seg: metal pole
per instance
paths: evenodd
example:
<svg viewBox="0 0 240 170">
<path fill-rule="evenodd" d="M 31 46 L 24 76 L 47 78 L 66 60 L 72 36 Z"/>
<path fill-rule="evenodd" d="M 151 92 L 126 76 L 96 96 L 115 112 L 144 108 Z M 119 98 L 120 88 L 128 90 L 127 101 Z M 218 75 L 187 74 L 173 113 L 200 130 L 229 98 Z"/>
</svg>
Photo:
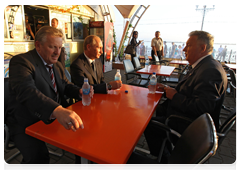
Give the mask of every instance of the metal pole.
<svg viewBox="0 0 240 170">
<path fill-rule="evenodd" d="M 206 9 L 206 5 L 204 5 L 203 13 L 203 17 L 202 21 L 201 32 L 203 29 L 204 20 Z"/>
</svg>

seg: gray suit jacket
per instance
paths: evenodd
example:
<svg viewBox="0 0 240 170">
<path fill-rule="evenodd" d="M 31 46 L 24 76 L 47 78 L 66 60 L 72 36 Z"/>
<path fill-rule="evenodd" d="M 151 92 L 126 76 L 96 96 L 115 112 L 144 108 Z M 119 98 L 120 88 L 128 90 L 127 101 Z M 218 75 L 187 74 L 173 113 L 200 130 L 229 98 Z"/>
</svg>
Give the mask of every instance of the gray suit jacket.
<svg viewBox="0 0 240 170">
<path fill-rule="evenodd" d="M 94 93 L 107 93 L 106 83 L 104 81 L 103 70 L 102 72 L 103 67 L 100 59 L 95 59 L 95 66 L 97 74 L 97 78 L 95 75 L 91 66 L 89 62 L 85 56 L 83 52 L 77 59 L 73 61 L 71 65 L 70 64 L 71 79 L 73 83 L 80 87 L 84 84 L 84 78 L 88 78 L 88 80 L 89 84 L 93 86 L 94 90 Z"/>
<path fill-rule="evenodd" d="M 9 79 L 10 99 L 9 104 L 8 111 L 8 122 L 12 124 L 17 124 L 24 128 L 41 120 L 48 125 L 53 120 L 49 120 L 50 116 L 55 108 L 60 105 L 68 106 L 64 95 L 75 98 L 79 99 L 79 92 L 80 88 L 76 86 L 69 82 L 65 76 L 64 70 L 60 62 L 53 65 L 53 69 L 57 88 L 59 95 L 59 104 L 57 101 L 57 97 L 52 84 L 49 72 L 48 72 L 41 59 L 37 53 L 35 49 L 26 53 L 15 56 L 10 60 Z"/>
</svg>

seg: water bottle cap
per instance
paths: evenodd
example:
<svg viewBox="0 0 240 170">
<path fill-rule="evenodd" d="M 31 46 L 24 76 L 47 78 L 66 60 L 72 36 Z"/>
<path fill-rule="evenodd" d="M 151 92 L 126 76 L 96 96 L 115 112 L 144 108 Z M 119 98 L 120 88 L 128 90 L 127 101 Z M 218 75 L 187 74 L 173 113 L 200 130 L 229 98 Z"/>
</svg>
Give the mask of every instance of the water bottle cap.
<svg viewBox="0 0 240 170">
<path fill-rule="evenodd" d="M 125 90 L 125 93 L 128 93 L 128 90 Z"/>
<path fill-rule="evenodd" d="M 153 72 L 154 75 L 157 75 L 155 74 L 157 73 Z"/>
<path fill-rule="evenodd" d="M 88 78 L 84 78 L 84 82 L 88 82 Z"/>
</svg>

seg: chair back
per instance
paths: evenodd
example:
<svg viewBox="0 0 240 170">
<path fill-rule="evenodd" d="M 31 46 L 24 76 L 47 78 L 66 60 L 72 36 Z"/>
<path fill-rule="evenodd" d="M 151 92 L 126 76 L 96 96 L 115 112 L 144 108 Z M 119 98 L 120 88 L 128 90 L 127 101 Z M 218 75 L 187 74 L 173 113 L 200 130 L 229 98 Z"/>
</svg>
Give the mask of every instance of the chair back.
<svg viewBox="0 0 240 170">
<path fill-rule="evenodd" d="M 154 55 L 155 61 L 158 62 L 159 62 L 159 58 L 158 57 Z"/>
<path fill-rule="evenodd" d="M 131 79 L 135 77 L 135 75 L 129 75 L 128 73 L 134 72 L 134 68 L 132 62 L 129 60 L 123 60 L 123 62 L 125 70 L 126 80 L 127 80 Z"/>
<path fill-rule="evenodd" d="M 148 55 L 143 56 L 145 57 L 145 60 L 149 59 L 148 56 Z"/>
<path fill-rule="evenodd" d="M 236 87 L 236 77 L 235 72 L 231 69 L 228 70 L 228 71 L 230 75 L 232 84 Z"/>
<path fill-rule="evenodd" d="M 4 121 L 5 123 L 6 116 L 8 105 L 10 92 L 9 91 L 9 78 L 7 77 L 5 78 L 4 79 Z"/>
<path fill-rule="evenodd" d="M 221 145 L 222 142 L 228 133 L 232 128 L 235 125 L 236 121 L 236 106 L 233 111 L 230 112 L 232 113 L 230 113 L 225 121 L 220 127 L 218 132 L 222 134 L 220 135 L 219 136 L 218 141 L 218 145 Z"/>
<path fill-rule="evenodd" d="M 213 121 L 211 117 L 208 113 L 205 113 L 197 118 L 196 120 L 191 123 L 183 133 L 179 139 L 173 150 L 171 155 L 169 158 L 169 163 L 172 164 L 190 164 L 203 163 L 215 154 L 218 145 L 217 144 L 217 136 L 215 126 Z"/>
<path fill-rule="evenodd" d="M 137 70 L 140 69 L 141 69 L 141 65 L 138 58 L 136 56 L 135 58 L 134 56 L 133 61 L 135 64 L 135 66 Z"/>
</svg>

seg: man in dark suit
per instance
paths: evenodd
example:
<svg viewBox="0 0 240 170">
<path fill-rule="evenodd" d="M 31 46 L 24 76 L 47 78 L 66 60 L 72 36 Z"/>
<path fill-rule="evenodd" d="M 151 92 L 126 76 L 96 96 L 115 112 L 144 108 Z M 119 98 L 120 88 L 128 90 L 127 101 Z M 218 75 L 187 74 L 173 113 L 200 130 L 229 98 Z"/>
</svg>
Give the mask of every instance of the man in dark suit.
<svg viewBox="0 0 240 170">
<path fill-rule="evenodd" d="M 56 119 L 63 126 L 68 130 L 72 129 L 74 132 L 80 128 L 83 128 L 83 123 L 80 117 L 76 113 L 64 108 L 69 105 L 63 95 L 80 99 L 82 92 L 81 88 L 70 83 L 65 76 L 63 67 L 58 60 L 62 45 L 62 34 L 58 29 L 44 25 L 37 33 L 35 37 L 35 49 L 23 54 L 18 55 L 13 57 L 10 62 L 9 77 L 9 82 L 10 96 L 9 105 L 7 113 L 7 120 L 11 137 L 23 156 L 22 163 L 49 163 L 49 155 L 45 142 L 39 140 L 26 134 L 25 133 L 25 128 L 41 120 L 46 124 L 49 124 Z"/>
<path fill-rule="evenodd" d="M 108 90 L 113 90 L 117 89 L 121 87 L 122 83 L 121 80 L 109 82 L 107 85 L 104 81 L 104 78 L 102 68 L 102 64 L 100 59 L 99 58 L 103 52 L 102 51 L 103 46 L 101 40 L 98 36 L 91 35 L 87 37 L 86 36 L 84 43 L 84 53 L 82 53 L 75 61 L 74 60 L 70 66 L 71 78 L 72 82 L 80 87 L 84 84 L 84 78 L 88 78 L 88 80 L 89 84 L 93 86 L 94 90 L 94 93 L 107 93 Z"/>
<path fill-rule="evenodd" d="M 158 107 L 156 115 L 158 116 L 151 119 L 164 123 L 167 117 L 171 115 L 178 115 L 182 116 L 187 117 L 192 120 L 194 120 L 202 114 L 205 113 L 209 113 L 213 119 L 215 123 L 217 129 L 218 129 L 219 119 L 219 113 L 216 112 L 216 110 L 220 110 L 225 92 L 227 88 L 227 77 L 225 72 L 222 66 L 219 62 L 215 61 L 211 55 L 213 48 L 214 39 L 212 35 L 206 32 L 202 31 L 194 31 L 189 34 L 190 36 L 186 44 L 186 46 L 183 50 L 189 63 L 193 67 L 184 78 L 180 81 L 178 85 L 174 88 L 169 87 L 162 84 L 157 84 L 157 89 L 163 88 L 166 94 L 167 100 Z M 158 156 L 162 140 L 166 135 L 166 133 L 158 129 L 150 122 L 144 133 L 152 155 Z M 179 122 L 175 122 L 173 125 L 175 130 L 181 133 L 185 130 L 188 125 L 185 125 Z"/>
</svg>

